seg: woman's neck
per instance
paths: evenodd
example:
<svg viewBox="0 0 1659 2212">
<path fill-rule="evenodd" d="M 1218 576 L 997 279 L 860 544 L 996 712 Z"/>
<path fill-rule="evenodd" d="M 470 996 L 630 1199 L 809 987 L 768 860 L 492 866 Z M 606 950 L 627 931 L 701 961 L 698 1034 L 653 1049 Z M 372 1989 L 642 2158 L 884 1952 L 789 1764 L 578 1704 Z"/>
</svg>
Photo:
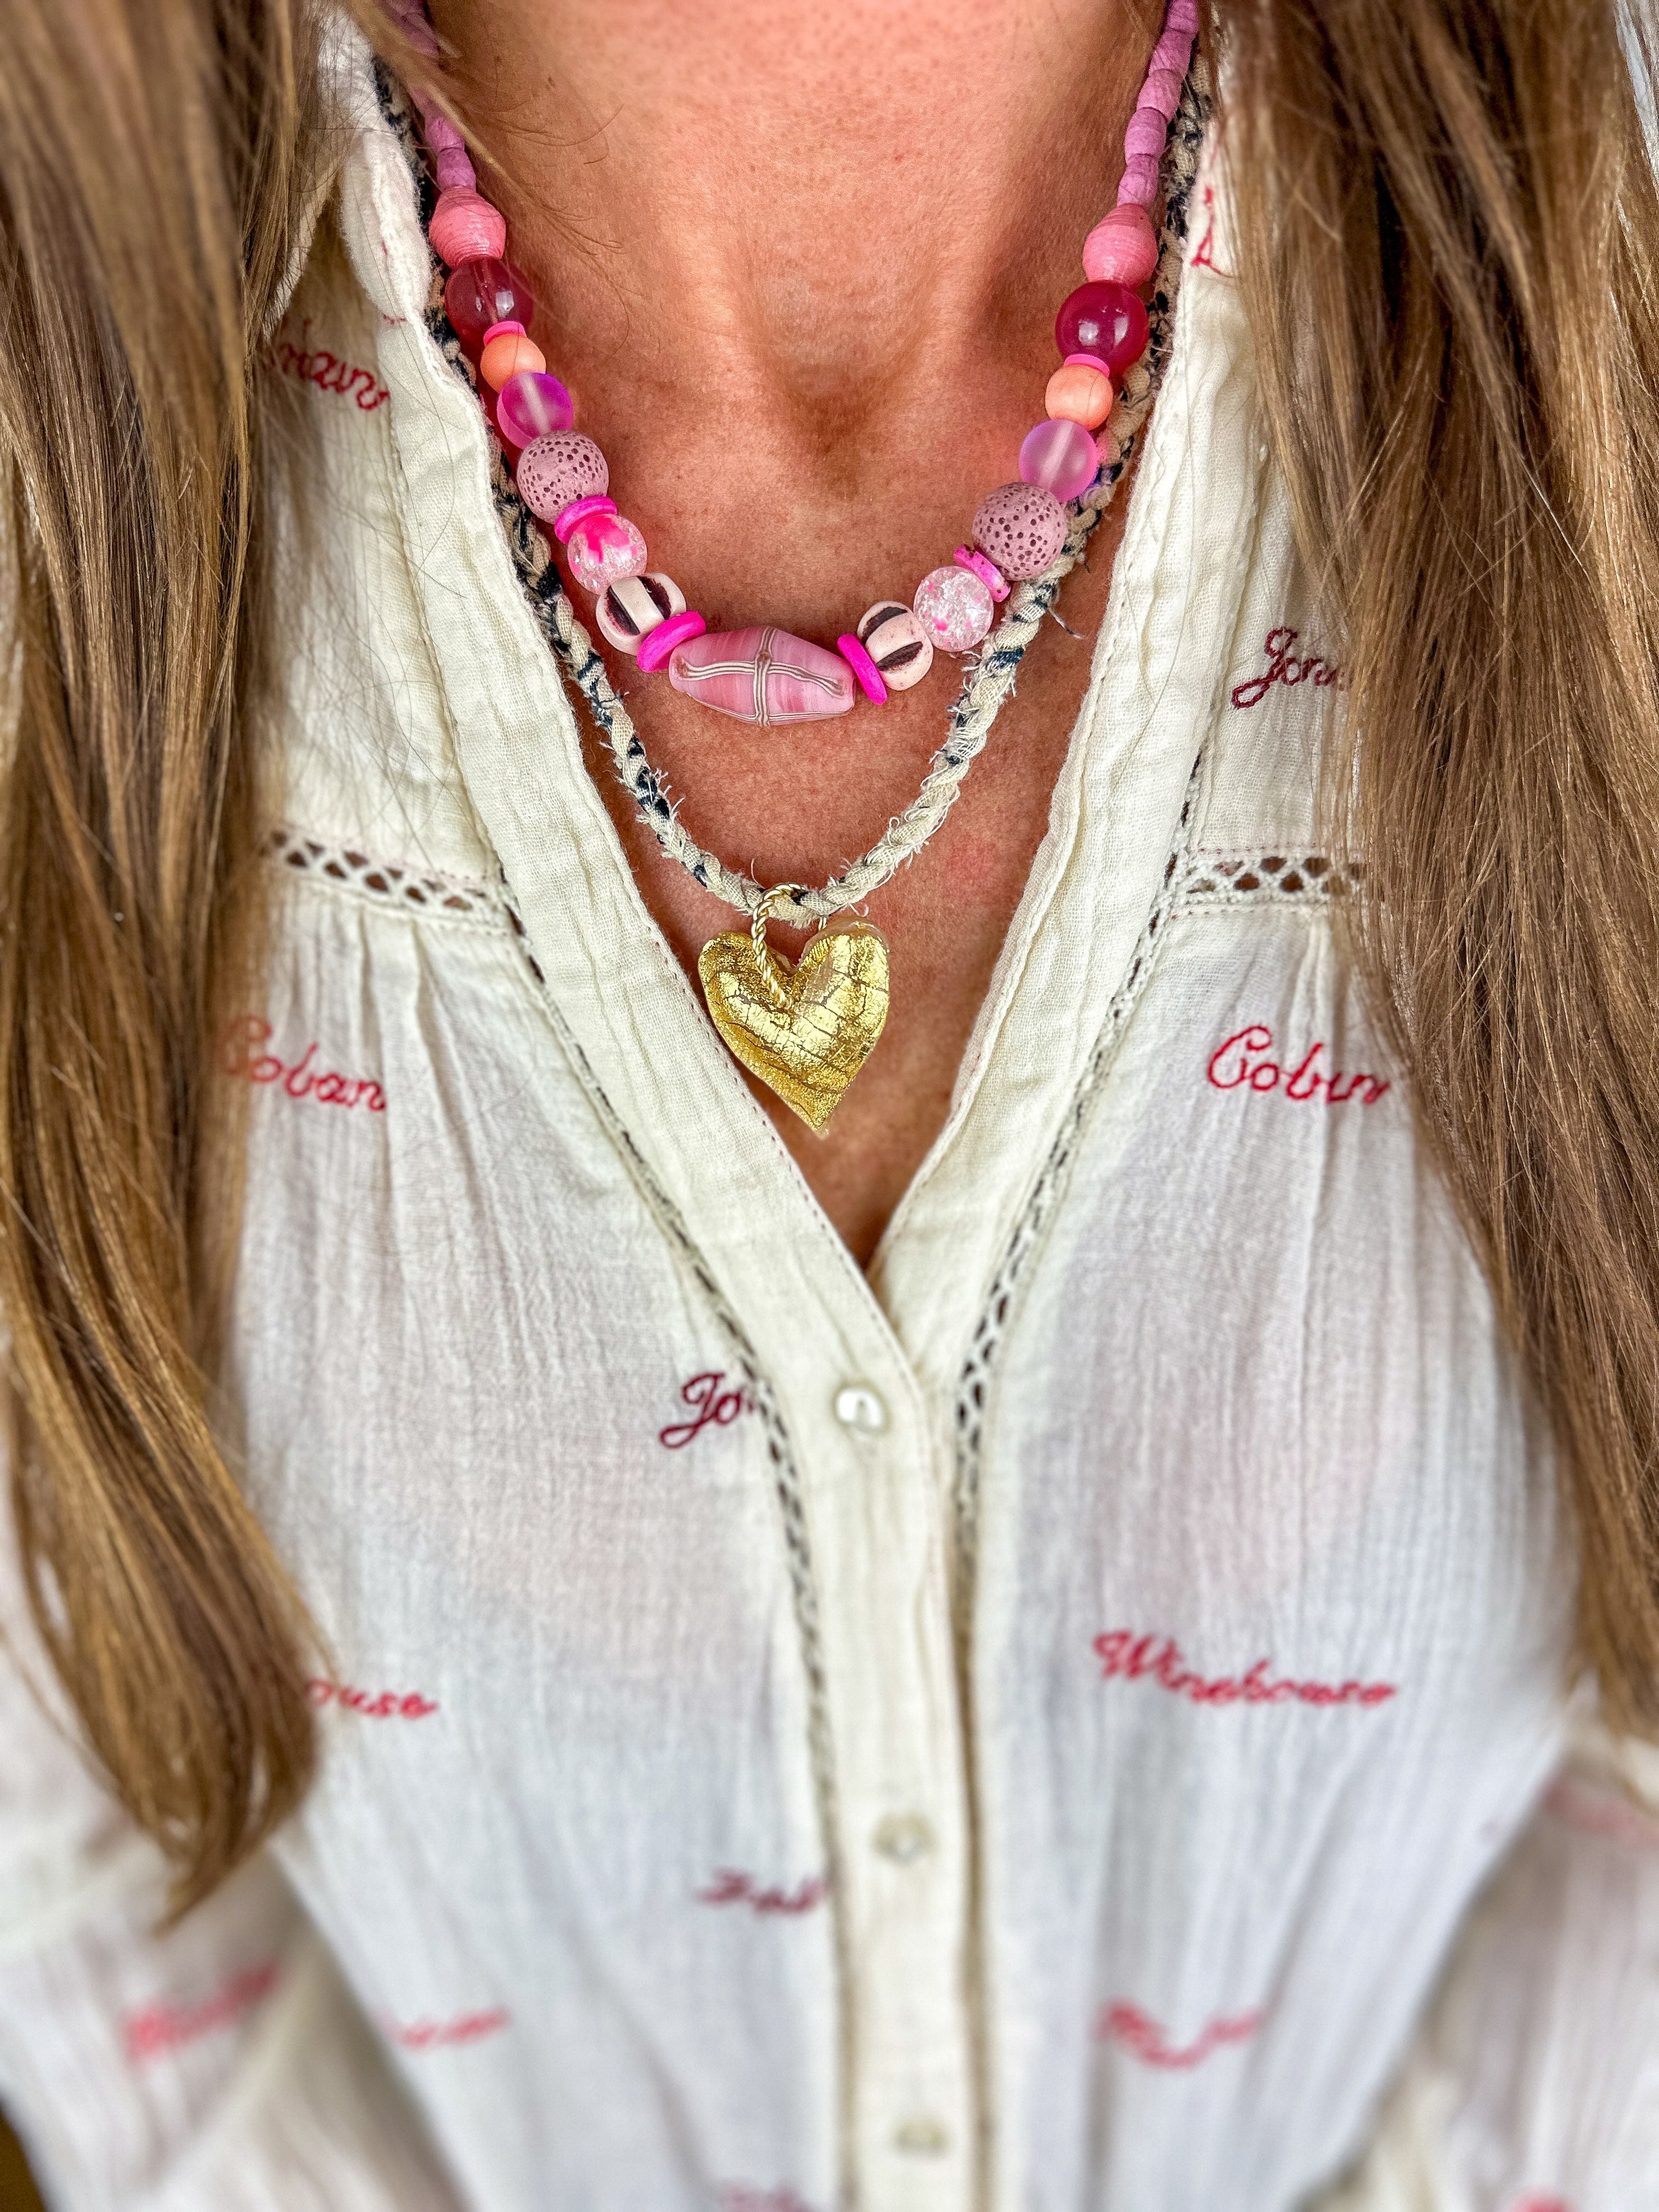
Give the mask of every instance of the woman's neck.
<svg viewBox="0 0 1659 2212">
<path fill-rule="evenodd" d="M 538 335 L 612 462 L 614 488 L 669 522 L 661 562 L 730 603 L 775 579 L 768 618 L 821 629 L 827 588 L 843 623 L 860 611 L 860 575 L 884 561 L 947 559 L 982 490 L 1010 477 L 1019 435 L 1040 413 L 1057 304 L 1080 278 L 1079 242 L 1112 198 L 1121 133 L 1158 27 L 1158 0 L 1053 0 L 1046 7 L 965 9 L 943 0 L 434 0 L 436 27 L 457 51 L 463 95 L 501 165 L 488 182 L 508 216 L 512 253 L 538 290 Z M 795 543 L 779 577 L 780 522 L 811 517 L 811 544 Z M 684 561 L 721 546 L 720 578 L 686 576 Z M 901 571 L 871 589 L 907 595 L 916 578 Z"/>
</svg>

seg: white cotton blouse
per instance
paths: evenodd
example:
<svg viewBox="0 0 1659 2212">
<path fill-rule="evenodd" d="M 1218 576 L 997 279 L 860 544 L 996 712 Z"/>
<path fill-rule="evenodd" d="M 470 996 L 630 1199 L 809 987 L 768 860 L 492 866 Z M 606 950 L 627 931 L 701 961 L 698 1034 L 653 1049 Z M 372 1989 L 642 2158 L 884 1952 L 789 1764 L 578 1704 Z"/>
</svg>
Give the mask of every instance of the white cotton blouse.
<svg viewBox="0 0 1659 2212">
<path fill-rule="evenodd" d="M 321 1780 L 270 1850 L 180 1928 L 158 1934 L 162 1869 L 24 1686 L 42 1673 L 6 1569 L 13 1661 L 0 1670 L 0 2089 L 58 2212 L 1632 2212 L 1659 2203 L 1659 1827 L 1634 1756 L 1598 1747 L 1564 1692 L 1574 1577 L 1548 1460 L 1473 1255 L 1414 1139 L 1407 1099 L 1337 958 L 1312 810 L 1315 744 L 1340 674 L 1310 605 L 1261 428 L 1218 177 L 1200 175 L 1175 341 L 1054 814 L 935 1144 L 866 1275 L 840 1244 L 650 919 L 580 756 L 576 714 L 508 549 L 479 405 L 427 324 L 433 278 L 409 165 L 355 32 L 330 47 L 343 167 L 275 348 L 304 441 L 282 584 L 292 651 L 271 765 L 279 920 L 266 994 L 225 1038 L 222 1079 L 252 1086 L 250 1183 L 225 1419 L 250 1495 L 320 1624 Z"/>
</svg>

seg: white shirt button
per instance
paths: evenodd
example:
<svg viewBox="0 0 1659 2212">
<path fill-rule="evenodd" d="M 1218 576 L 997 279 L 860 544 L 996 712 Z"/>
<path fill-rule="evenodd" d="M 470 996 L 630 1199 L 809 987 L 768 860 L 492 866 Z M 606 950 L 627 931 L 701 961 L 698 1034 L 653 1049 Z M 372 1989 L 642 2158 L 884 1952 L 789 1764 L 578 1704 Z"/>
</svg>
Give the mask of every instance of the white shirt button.
<svg viewBox="0 0 1659 2212">
<path fill-rule="evenodd" d="M 834 1401 L 835 1416 L 845 1427 L 859 1435 L 873 1436 L 884 1431 L 888 1425 L 888 1410 L 881 1395 L 867 1383 L 853 1382 L 843 1385 L 836 1393 Z"/>
<path fill-rule="evenodd" d="M 951 2139 L 948 2129 L 937 2118 L 924 2115 L 913 2117 L 901 2124 L 895 2131 L 893 2141 L 896 2149 L 907 2154 L 936 2156 L 948 2152 Z"/>
<path fill-rule="evenodd" d="M 927 1854 L 934 1846 L 933 1832 L 926 1819 L 917 1814 L 896 1814 L 885 1817 L 876 1826 L 872 1838 L 875 1850 L 901 1864 L 909 1864 Z"/>
</svg>

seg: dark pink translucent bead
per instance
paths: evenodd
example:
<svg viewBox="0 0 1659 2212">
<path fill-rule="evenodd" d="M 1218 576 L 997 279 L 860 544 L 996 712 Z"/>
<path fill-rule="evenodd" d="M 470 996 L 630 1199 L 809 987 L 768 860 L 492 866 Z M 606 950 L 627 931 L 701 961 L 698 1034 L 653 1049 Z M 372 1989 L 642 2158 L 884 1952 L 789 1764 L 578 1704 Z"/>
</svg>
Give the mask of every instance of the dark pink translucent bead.
<svg viewBox="0 0 1659 2212">
<path fill-rule="evenodd" d="M 1148 343 L 1148 321 L 1146 306 L 1126 285 L 1108 280 L 1087 282 L 1071 294 L 1060 309 L 1055 323 L 1056 343 L 1063 358 L 1079 351 L 1096 356 L 1114 377 L 1139 358 Z"/>
<path fill-rule="evenodd" d="M 521 449 L 537 438 L 568 429 L 574 415 L 571 395 L 561 380 L 544 371 L 524 370 L 509 378 L 500 391 L 496 404 L 495 425 L 505 443 Z"/>
<path fill-rule="evenodd" d="M 487 258 L 465 261 L 453 270 L 445 285 L 446 313 L 466 351 L 475 356 L 482 350 L 487 331 L 498 322 L 517 321 L 528 331 L 535 311 L 535 301 L 526 279 L 502 259 Z"/>
</svg>

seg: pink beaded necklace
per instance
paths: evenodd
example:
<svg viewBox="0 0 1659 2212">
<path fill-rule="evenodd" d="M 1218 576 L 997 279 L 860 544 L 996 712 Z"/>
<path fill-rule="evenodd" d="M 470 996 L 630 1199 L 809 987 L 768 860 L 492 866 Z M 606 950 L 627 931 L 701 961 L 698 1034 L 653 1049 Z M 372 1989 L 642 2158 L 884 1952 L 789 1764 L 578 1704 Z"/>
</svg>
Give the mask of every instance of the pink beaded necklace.
<svg viewBox="0 0 1659 2212">
<path fill-rule="evenodd" d="M 1047 385 L 1045 415 L 1019 447 L 1018 478 L 989 493 L 975 515 L 969 541 L 922 579 L 909 602 L 880 599 L 830 649 L 767 624 L 714 634 L 669 574 L 650 569 L 645 537 L 609 495 L 609 466 L 598 445 L 574 429 L 573 398 L 528 334 L 535 301 L 507 259 L 505 218 L 481 193 L 460 132 L 419 86 L 411 88 L 439 187 L 427 234 L 448 274 L 443 301 L 524 504 L 562 548 L 570 578 L 594 599 L 597 625 L 611 646 L 717 712 L 765 726 L 826 719 L 850 710 L 860 691 L 876 706 L 927 676 L 937 651 L 968 655 L 982 644 L 1012 586 L 1033 601 L 1069 567 L 1068 541 L 1081 548 L 1067 504 L 1084 501 L 1087 528 L 1103 469 L 1114 482 L 1127 444 L 1127 422 L 1145 415 L 1149 319 L 1140 293 L 1159 264 L 1159 246 L 1150 213 L 1195 42 L 1196 0 L 1170 0 L 1125 138 L 1126 165 L 1115 207 L 1090 231 L 1082 252 L 1086 281 L 1064 301 L 1054 326 L 1061 362 Z M 794 963 L 767 946 L 768 917 L 825 921 L 865 897 L 936 830 L 982 740 L 943 749 L 913 807 L 871 854 L 823 891 L 752 883 L 664 828 L 670 811 L 632 733 L 625 767 L 612 704 L 607 727 L 620 769 L 661 842 L 706 885 L 750 915 L 750 930 L 714 938 L 698 962 L 712 1019 L 734 1055 L 820 1133 L 880 1036 L 889 1004 L 886 941 L 866 922 L 817 935 Z M 431 57 L 439 52 L 421 0 L 386 0 L 410 44 Z"/>
</svg>

